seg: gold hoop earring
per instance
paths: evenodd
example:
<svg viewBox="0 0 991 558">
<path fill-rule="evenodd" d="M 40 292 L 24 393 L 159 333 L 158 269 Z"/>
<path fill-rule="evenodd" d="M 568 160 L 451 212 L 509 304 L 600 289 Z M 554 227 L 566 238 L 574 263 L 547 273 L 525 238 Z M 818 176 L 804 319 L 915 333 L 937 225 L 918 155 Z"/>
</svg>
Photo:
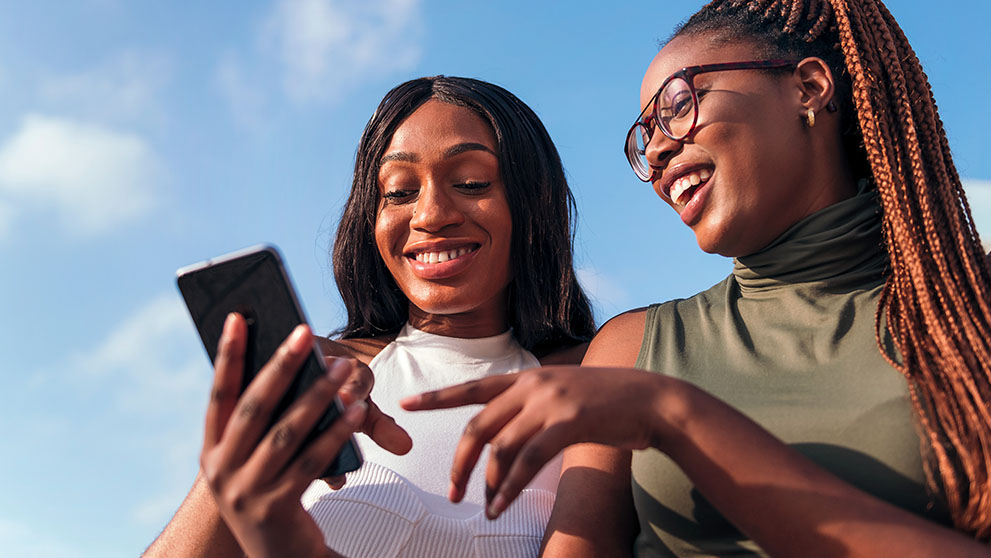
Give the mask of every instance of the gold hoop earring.
<svg viewBox="0 0 991 558">
<path fill-rule="evenodd" d="M 813 109 L 809 107 L 806 114 L 806 121 L 809 128 L 814 127 L 815 123 L 815 113 Z"/>
</svg>

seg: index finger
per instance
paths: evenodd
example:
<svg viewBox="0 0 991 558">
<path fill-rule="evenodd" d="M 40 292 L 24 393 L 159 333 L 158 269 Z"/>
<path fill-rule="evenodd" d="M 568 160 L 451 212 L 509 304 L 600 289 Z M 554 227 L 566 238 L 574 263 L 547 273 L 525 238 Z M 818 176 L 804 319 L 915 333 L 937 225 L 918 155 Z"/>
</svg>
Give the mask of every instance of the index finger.
<svg viewBox="0 0 991 558">
<path fill-rule="evenodd" d="M 246 339 L 245 322 L 239 314 L 232 313 L 227 316 L 224 324 L 216 359 L 214 380 L 206 413 L 204 439 L 204 449 L 211 447 L 219 441 L 238 399 L 242 379 Z"/>
<path fill-rule="evenodd" d="M 443 409 L 473 404 L 482 404 L 487 403 L 513 385 L 518 377 L 518 373 L 513 373 L 489 377 L 419 394 L 401 399 L 399 403 L 404 409 L 409 411 Z"/>
</svg>

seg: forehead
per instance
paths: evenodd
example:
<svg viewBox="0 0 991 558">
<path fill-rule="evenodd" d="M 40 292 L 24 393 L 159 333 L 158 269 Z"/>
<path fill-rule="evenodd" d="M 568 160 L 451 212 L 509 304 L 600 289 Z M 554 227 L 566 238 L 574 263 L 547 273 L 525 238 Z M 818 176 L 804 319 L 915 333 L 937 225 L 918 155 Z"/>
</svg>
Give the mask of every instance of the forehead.
<svg viewBox="0 0 991 558">
<path fill-rule="evenodd" d="M 706 64 L 756 60 L 761 58 L 756 47 L 745 41 L 736 41 L 728 42 L 721 40 L 717 41 L 713 36 L 705 34 L 678 35 L 667 43 L 653 59 L 644 76 L 640 93 L 640 105 L 644 107 L 666 78 L 683 67 Z"/>
<path fill-rule="evenodd" d="M 476 113 L 470 109 L 431 99 L 418 108 L 399 125 L 384 154 L 400 151 L 414 153 L 425 153 L 443 151 L 450 146 L 462 143 L 477 143 L 487 146 L 494 152 L 498 152 L 496 138 L 491 126 Z"/>
</svg>

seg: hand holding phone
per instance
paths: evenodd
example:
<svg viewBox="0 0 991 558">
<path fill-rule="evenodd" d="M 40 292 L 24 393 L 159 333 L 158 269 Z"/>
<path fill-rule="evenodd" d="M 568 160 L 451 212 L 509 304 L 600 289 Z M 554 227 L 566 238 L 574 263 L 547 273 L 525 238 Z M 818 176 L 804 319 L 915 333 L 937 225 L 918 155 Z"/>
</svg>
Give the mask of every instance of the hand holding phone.
<svg viewBox="0 0 991 558">
<path fill-rule="evenodd" d="M 347 359 L 335 359 L 330 366 L 330 373 L 316 379 L 307 391 L 266 431 L 271 412 L 311 350 L 310 330 L 306 325 L 298 326 L 260 370 L 247 388 L 242 390 L 242 377 L 248 334 L 247 322 L 240 314 L 230 314 L 224 325 L 215 360 L 215 378 L 208 407 L 200 462 L 203 476 L 212 493 L 218 511 L 245 554 L 258 557 L 279 556 L 340 556 L 325 546 L 323 535 L 313 518 L 303 508 L 300 500 L 302 493 L 327 462 L 349 441 L 352 432 L 364 422 L 366 407 L 363 401 L 351 404 L 341 418 L 303 447 L 303 433 L 310 431 L 352 372 L 352 363 Z"/>
<path fill-rule="evenodd" d="M 276 353 L 276 349 L 297 327 L 306 323 L 305 316 L 278 251 L 273 246 L 258 246 L 180 269 L 177 273 L 177 283 L 211 361 L 217 364 L 218 348 L 225 321 L 232 312 L 243 316 L 247 330 L 243 363 L 243 379 L 239 389 L 244 392 L 262 368 Z M 315 344 L 309 338 L 309 347 L 306 356 L 289 384 L 279 392 L 284 393 L 272 409 L 266 431 L 284 414 L 293 402 L 301 398 L 316 380 L 326 375 L 324 360 Z M 329 477 L 355 470 L 361 465 L 361 457 L 354 440 L 350 438 L 337 456 L 318 476 Z M 335 397 L 312 431 L 296 434 L 305 436 L 301 447 L 305 447 L 338 418 L 342 410 L 339 400 Z"/>
</svg>

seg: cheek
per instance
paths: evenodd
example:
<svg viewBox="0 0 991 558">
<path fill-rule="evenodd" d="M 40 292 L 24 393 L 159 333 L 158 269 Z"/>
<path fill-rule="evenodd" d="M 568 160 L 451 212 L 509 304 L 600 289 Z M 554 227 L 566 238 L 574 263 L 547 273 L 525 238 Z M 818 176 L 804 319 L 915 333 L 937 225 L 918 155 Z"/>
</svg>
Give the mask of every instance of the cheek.
<svg viewBox="0 0 991 558">
<path fill-rule="evenodd" d="M 402 216 L 393 211 L 379 211 L 376 220 L 374 230 L 374 236 L 378 251 L 383 259 L 388 263 L 391 258 L 401 255 L 402 248 L 408 235 L 408 229 Z"/>
</svg>

